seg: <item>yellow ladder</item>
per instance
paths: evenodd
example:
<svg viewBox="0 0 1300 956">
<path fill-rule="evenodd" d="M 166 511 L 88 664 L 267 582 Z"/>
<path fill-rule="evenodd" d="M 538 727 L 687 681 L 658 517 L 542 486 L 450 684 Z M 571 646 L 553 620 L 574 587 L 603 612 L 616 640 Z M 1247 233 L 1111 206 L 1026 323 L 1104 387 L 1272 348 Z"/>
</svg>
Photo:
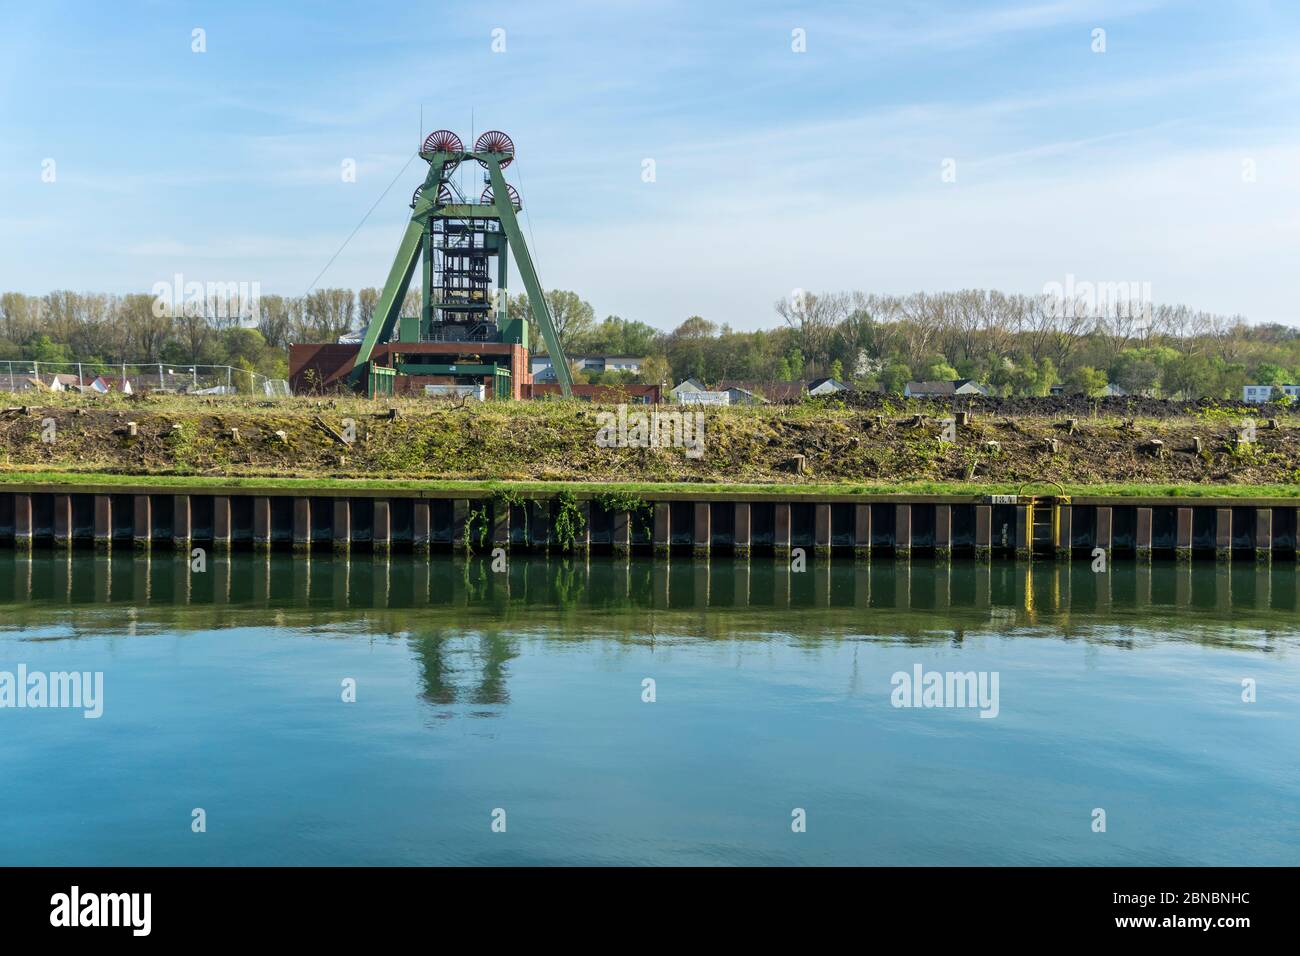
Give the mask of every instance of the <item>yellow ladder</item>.
<svg viewBox="0 0 1300 956">
<path fill-rule="evenodd" d="M 1070 503 L 1070 497 L 1065 495 L 1063 486 L 1054 481 L 1047 482 L 1037 481 L 1022 486 L 1017 496 L 1018 502 L 1027 507 L 1027 547 L 1033 554 L 1054 554 L 1062 548 L 1060 512 L 1061 506 Z M 1024 495 L 1025 489 L 1043 483 L 1055 484 L 1061 493 L 1057 495 Z M 1069 547 L 1068 541 L 1063 547 Z"/>
</svg>

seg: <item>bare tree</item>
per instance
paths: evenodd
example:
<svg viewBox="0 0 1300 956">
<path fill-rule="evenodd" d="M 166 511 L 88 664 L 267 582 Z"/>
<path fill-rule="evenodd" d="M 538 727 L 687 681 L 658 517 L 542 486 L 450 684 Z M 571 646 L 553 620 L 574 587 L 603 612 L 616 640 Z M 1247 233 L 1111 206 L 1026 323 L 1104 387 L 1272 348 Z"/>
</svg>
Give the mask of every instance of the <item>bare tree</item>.
<svg viewBox="0 0 1300 956">
<path fill-rule="evenodd" d="M 293 327 L 292 301 L 277 295 L 269 295 L 260 297 L 257 327 L 267 344 L 276 348 L 285 348 L 289 344 Z"/>
<path fill-rule="evenodd" d="M 360 289 L 358 296 L 358 312 L 359 326 L 364 328 L 370 325 L 381 295 L 381 290 L 371 287 Z"/>
<path fill-rule="evenodd" d="M 186 303 L 174 321 L 174 328 L 189 362 L 198 362 L 212 338 L 213 330 L 202 304 L 198 302 Z"/>
<path fill-rule="evenodd" d="M 410 316 L 416 316 L 421 314 L 423 303 L 422 286 L 413 286 L 408 288 L 399 311 L 399 315 Z"/>
<path fill-rule="evenodd" d="M 797 290 L 788 297 L 779 299 L 774 304 L 775 311 L 798 335 L 799 347 L 806 363 L 823 368 L 829 363 L 830 348 L 836 325 L 851 311 L 851 299 L 847 294 L 839 293 L 815 294 Z"/>
<path fill-rule="evenodd" d="M 14 292 L 7 292 L 0 295 L 0 331 L 6 340 L 15 343 L 24 342 L 35 333 L 41 322 L 42 299 Z"/>
<path fill-rule="evenodd" d="M 932 352 L 941 332 L 950 322 L 951 305 L 943 297 L 920 293 L 915 293 L 901 300 L 900 305 L 901 320 L 899 326 L 905 355 L 914 360 L 922 360 Z"/>
<path fill-rule="evenodd" d="M 316 341 L 331 342 L 354 327 L 356 302 L 354 295 L 350 289 L 331 288 L 314 290 L 306 296 L 304 307 L 304 319 Z"/>
<path fill-rule="evenodd" d="M 593 307 L 574 292 L 563 290 L 548 290 L 545 296 L 560 345 L 568 353 L 572 350 L 578 339 L 591 331 L 595 323 Z"/>
</svg>

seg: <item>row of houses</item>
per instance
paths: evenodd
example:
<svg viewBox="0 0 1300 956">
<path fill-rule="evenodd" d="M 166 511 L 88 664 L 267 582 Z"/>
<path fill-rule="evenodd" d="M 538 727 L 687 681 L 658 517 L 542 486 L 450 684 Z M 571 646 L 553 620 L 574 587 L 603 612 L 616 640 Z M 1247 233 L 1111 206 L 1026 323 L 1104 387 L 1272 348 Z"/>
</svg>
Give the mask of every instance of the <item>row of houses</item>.
<svg viewBox="0 0 1300 956">
<path fill-rule="evenodd" d="M 697 404 L 749 404 L 796 401 L 807 395 L 825 395 L 849 389 L 848 384 L 829 378 L 821 378 L 808 382 L 767 382 L 763 383 L 726 381 L 710 388 L 693 378 L 687 378 L 669 391 L 670 401 Z M 990 386 L 972 379 L 956 379 L 936 381 L 913 381 L 905 383 L 904 396 L 911 398 L 949 398 L 959 396 L 987 396 L 993 394 Z M 599 374 L 609 371 L 624 371 L 639 375 L 645 361 L 645 357 L 602 355 L 573 355 L 568 358 L 577 370 L 584 373 Z M 530 358 L 533 381 L 538 384 L 550 385 L 558 382 L 549 355 L 535 355 Z M 1123 397 L 1130 394 L 1118 385 L 1108 384 L 1102 393 L 1102 397 Z M 1064 386 L 1058 385 L 1051 388 L 1051 395 L 1064 395 Z M 1247 401 L 1266 401 L 1266 398 L 1255 399 L 1247 397 Z"/>
<path fill-rule="evenodd" d="M 940 398 L 964 395 L 975 395 L 986 396 L 991 393 L 990 387 L 970 379 L 951 380 L 907 382 L 904 387 L 904 396 L 911 398 Z"/>
<path fill-rule="evenodd" d="M 590 355 L 568 355 L 568 361 L 582 373 L 601 374 L 608 371 L 640 373 L 645 357 Z M 530 358 L 532 378 L 535 383 L 554 383 L 558 381 L 550 358 L 546 355 L 535 355 Z"/>
<path fill-rule="evenodd" d="M 106 394 L 114 392 L 130 395 L 141 389 L 165 393 L 170 392 L 206 395 L 233 394 L 238 390 L 231 384 L 199 387 L 186 372 L 142 373 L 130 378 L 107 375 L 78 375 L 70 373 L 42 374 L 6 373 L 0 370 L 0 391 L 19 393 L 29 391 L 76 392 L 87 394 Z"/>
<path fill-rule="evenodd" d="M 806 396 L 822 397 L 849 390 L 849 385 L 835 379 L 823 377 L 807 382 L 752 382 L 724 381 L 710 388 L 693 378 L 687 378 L 668 392 L 671 401 L 684 404 L 734 405 L 746 405 L 797 401 Z"/>
<path fill-rule="evenodd" d="M 130 380 L 109 376 L 79 376 L 72 374 L 53 374 L 49 375 L 31 374 L 26 375 L 0 373 L 0 389 L 15 393 L 35 390 L 57 392 L 72 391 L 97 394 L 106 394 L 112 391 L 119 391 L 125 394 L 132 394 L 134 390 Z"/>
<path fill-rule="evenodd" d="M 959 379 L 950 381 L 924 382 L 907 382 L 903 393 L 908 397 L 927 398 L 942 398 L 963 395 L 990 395 L 991 391 L 988 386 L 969 379 Z M 1287 399 L 1300 402 L 1300 385 L 1252 385 L 1243 386 L 1242 400 L 1247 403 L 1258 404 Z M 1098 397 L 1128 397 L 1131 393 L 1117 384 L 1110 383 L 1099 393 Z M 1050 390 L 1051 395 L 1065 395 L 1065 385 L 1053 385 Z"/>
<path fill-rule="evenodd" d="M 698 404 L 749 404 L 796 401 L 807 395 L 825 395 L 849 389 L 849 385 L 830 378 L 820 378 L 807 383 L 797 382 L 722 382 L 710 389 L 694 378 L 688 378 L 669 391 L 671 401 Z M 905 397 L 938 399 L 962 396 L 990 396 L 993 390 L 986 384 L 969 378 L 937 381 L 912 381 L 904 384 Z M 599 374 L 608 371 L 627 371 L 639 375 L 645 358 L 630 356 L 577 355 L 570 358 L 580 372 Z M 1277 386 L 1252 384 L 1243 387 L 1242 400 L 1247 403 L 1261 404 L 1286 398 L 1300 402 L 1300 385 L 1289 384 Z M 532 356 L 531 366 L 534 382 L 550 384 L 557 381 L 549 356 Z M 1108 383 L 1097 397 L 1129 397 L 1131 393 L 1118 384 Z M 1065 385 L 1058 384 L 1050 387 L 1050 395 L 1065 395 Z"/>
<path fill-rule="evenodd" d="M 927 398 L 944 398 L 958 396 L 989 396 L 993 392 L 988 385 L 969 379 L 957 379 L 948 381 L 907 382 L 903 392 L 906 397 Z M 1130 393 L 1121 387 L 1112 383 L 1108 385 L 1099 393 L 1099 397 L 1126 397 Z M 1065 385 L 1053 385 L 1049 391 L 1050 395 L 1065 395 Z"/>
<path fill-rule="evenodd" d="M 680 403 L 726 405 L 759 404 L 770 402 L 794 402 L 806 397 L 823 397 L 850 390 L 852 386 L 834 378 L 822 377 L 806 382 L 773 382 L 757 383 L 724 381 L 710 389 L 694 378 L 688 378 L 670 390 L 669 395 L 672 401 Z M 940 398 L 961 395 L 990 395 L 990 388 L 968 378 L 953 381 L 907 382 L 903 393 L 908 397 L 925 398 Z"/>
<path fill-rule="evenodd" d="M 669 391 L 670 400 L 681 403 L 727 405 L 797 401 L 806 396 L 825 396 L 849 390 L 852 386 L 832 378 L 819 378 L 806 383 L 800 382 L 748 383 L 724 382 L 710 389 L 691 377 Z M 909 398 L 940 399 L 961 396 L 988 396 L 993 393 L 989 386 L 971 379 L 957 379 L 938 381 L 916 381 L 904 383 L 904 396 Z M 1102 393 L 1103 397 L 1122 397 L 1130 394 L 1117 385 L 1108 385 Z M 1050 392 L 1054 395 L 1064 394 L 1064 386 L 1054 386 Z"/>
</svg>

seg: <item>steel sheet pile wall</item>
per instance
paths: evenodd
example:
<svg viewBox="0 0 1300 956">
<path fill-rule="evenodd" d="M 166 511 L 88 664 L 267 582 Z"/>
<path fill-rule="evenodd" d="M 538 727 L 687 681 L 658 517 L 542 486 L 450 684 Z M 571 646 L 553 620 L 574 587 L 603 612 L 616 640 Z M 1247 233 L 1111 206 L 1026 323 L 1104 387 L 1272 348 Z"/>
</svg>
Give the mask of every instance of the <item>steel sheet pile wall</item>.
<svg viewBox="0 0 1300 956">
<path fill-rule="evenodd" d="M 575 513 L 562 520 L 557 499 L 540 496 L 472 498 L 431 493 L 318 490 L 308 496 L 276 489 L 204 490 L 164 495 L 153 489 L 31 487 L 0 492 L 0 543 L 18 549 L 76 547 L 154 549 L 271 549 L 355 551 L 520 550 L 638 551 L 705 556 L 711 553 L 788 556 L 800 549 L 806 556 L 970 557 L 979 559 L 1092 558 L 1098 553 L 1142 561 L 1157 557 L 1271 560 L 1275 554 L 1295 558 L 1298 520 L 1296 504 L 1278 500 L 1206 499 L 1177 503 L 1075 497 L 1064 503 L 1045 498 L 1031 503 L 946 496 L 803 496 L 668 493 L 648 496 L 643 512 L 607 511 L 597 499 L 578 496 Z M 560 539 L 561 524 L 571 536 Z"/>
</svg>

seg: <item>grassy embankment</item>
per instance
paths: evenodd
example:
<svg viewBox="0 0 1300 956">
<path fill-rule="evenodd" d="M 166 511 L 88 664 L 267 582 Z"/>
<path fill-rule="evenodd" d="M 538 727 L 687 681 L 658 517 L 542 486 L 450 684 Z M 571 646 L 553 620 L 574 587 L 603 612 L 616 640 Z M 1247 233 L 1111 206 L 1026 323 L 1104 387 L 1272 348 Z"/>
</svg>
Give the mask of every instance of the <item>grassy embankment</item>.
<svg viewBox="0 0 1300 956">
<path fill-rule="evenodd" d="M 0 482 L 169 486 L 463 490 L 476 495 L 507 487 L 525 493 L 625 491 L 642 495 L 670 491 L 960 495 L 1012 493 L 1028 482 L 1058 481 L 1068 493 L 1119 496 L 1300 497 L 1300 419 L 1285 411 L 1273 430 L 1260 421 L 1254 442 L 1239 443 L 1242 410 L 1209 408 L 1197 412 L 1136 417 L 1076 411 L 1073 431 L 1062 412 L 1000 414 L 978 410 L 954 442 L 941 441 L 938 419 L 951 411 L 943 405 L 900 401 L 871 409 L 853 409 L 834 402 L 781 406 L 705 409 L 705 454 L 691 459 L 681 449 L 601 448 L 596 443 L 598 406 L 573 402 L 495 403 L 454 407 L 419 401 L 370 402 L 358 399 L 260 401 L 246 398 L 29 395 L 0 399 Z M 353 419 L 357 440 L 346 446 L 330 435 Z M 41 440 L 52 418 L 54 441 Z M 136 424 L 135 438 L 126 434 L 128 421 Z"/>
</svg>

